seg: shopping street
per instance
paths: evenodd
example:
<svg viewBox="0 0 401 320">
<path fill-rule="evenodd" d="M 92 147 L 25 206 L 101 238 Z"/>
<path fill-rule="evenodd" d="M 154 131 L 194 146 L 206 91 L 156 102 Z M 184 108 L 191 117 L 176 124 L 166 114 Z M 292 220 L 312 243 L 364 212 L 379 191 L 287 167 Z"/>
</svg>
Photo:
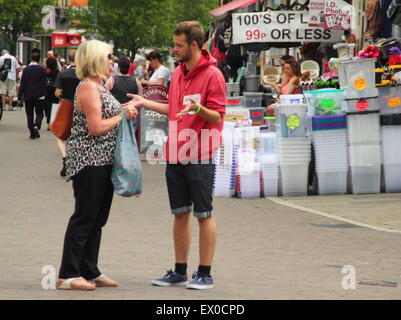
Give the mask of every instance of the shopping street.
<svg viewBox="0 0 401 320">
<path fill-rule="evenodd" d="M 0 299 L 89 299 L 93 300 L 104 299 L 164 300 L 171 299 L 221 300 L 277 299 L 401 299 L 400 218 L 399 194 L 356 195 L 278 198 L 272 201 L 264 198 L 249 200 L 233 198 L 215 198 L 214 203 L 218 226 L 218 241 L 213 269 L 215 289 L 203 291 L 191 291 L 184 288 L 160 288 L 150 286 L 150 280 L 161 275 L 174 266 L 171 230 L 172 218 L 170 214 L 164 175 L 164 165 L 152 166 L 142 161 L 144 191 L 142 197 L 125 199 L 115 196 L 108 225 L 104 228 L 99 264 L 103 272 L 119 281 L 120 287 L 112 289 L 100 288 L 93 292 L 74 292 L 42 289 L 42 280 L 48 274 L 42 274 L 42 267 L 53 266 L 58 272 L 66 224 L 73 210 L 74 203 L 71 184 L 59 178 L 61 161 L 56 148 L 54 135 L 41 129 L 41 139 L 29 140 L 26 128 L 24 111 L 6 111 L 0 124 L 0 178 L 0 215 L 1 219 L 0 264 L 1 275 L 0 288 Z M 198 261 L 198 226 L 194 219 L 193 230 L 193 242 L 189 264 L 190 273 L 196 269 Z M 343 289 L 343 266 L 354 266 L 356 273 L 356 289 Z"/>
</svg>

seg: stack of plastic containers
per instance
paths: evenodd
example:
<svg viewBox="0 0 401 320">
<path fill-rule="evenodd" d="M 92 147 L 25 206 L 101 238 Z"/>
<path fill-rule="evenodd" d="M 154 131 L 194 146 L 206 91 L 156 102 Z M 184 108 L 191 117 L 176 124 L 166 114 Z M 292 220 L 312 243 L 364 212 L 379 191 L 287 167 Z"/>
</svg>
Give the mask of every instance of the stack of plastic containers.
<svg viewBox="0 0 401 320">
<path fill-rule="evenodd" d="M 381 165 L 380 128 L 379 112 L 378 114 L 379 106 L 377 99 L 378 91 L 375 85 L 375 63 L 376 59 L 352 59 L 354 60 L 340 61 L 337 62 L 340 87 L 345 90 L 345 96 L 347 103 L 346 109 L 347 115 L 347 125 L 349 149 L 349 157 L 351 172 L 352 190 L 354 194 L 367 193 L 380 193 Z"/>
<path fill-rule="evenodd" d="M 306 137 L 304 138 L 282 138 L 278 140 L 278 145 L 279 161 L 281 177 L 282 195 L 285 196 L 302 196 L 307 195 L 308 187 L 308 179 L 309 165 L 311 158 L 311 140 Z"/>
<path fill-rule="evenodd" d="M 215 160 L 216 167 L 214 181 L 214 188 L 215 196 L 226 197 L 232 197 L 235 193 L 235 181 L 236 163 L 238 146 L 233 143 L 234 130 L 236 123 L 226 122 L 224 124 L 222 145 L 216 153 Z"/>
<path fill-rule="evenodd" d="M 239 147 L 238 151 L 236 189 L 240 198 L 259 198 L 261 193 L 261 189 L 260 172 L 261 170 L 257 155 L 257 141 L 259 141 L 259 127 L 243 127 L 235 129 L 234 141 Z"/>
<path fill-rule="evenodd" d="M 401 86 L 384 86 L 378 85 L 379 95 L 379 100 L 381 119 L 382 149 L 383 155 L 383 165 L 385 188 L 386 192 L 401 192 Z"/>
<path fill-rule="evenodd" d="M 307 195 L 308 187 L 308 179 L 309 165 L 311 158 L 311 141 L 308 137 L 307 104 L 274 104 L 276 119 L 276 131 L 278 139 L 278 156 L 280 169 L 282 196 Z"/>
<path fill-rule="evenodd" d="M 367 113 L 365 114 L 347 114 L 347 122 L 349 149 L 349 153 L 352 181 L 352 189 L 354 194 L 369 193 L 380 193 L 381 165 L 380 129 L 379 113 Z"/>
<path fill-rule="evenodd" d="M 339 115 L 335 116 L 316 116 L 312 118 L 313 141 L 317 176 L 318 180 L 318 188 L 319 194 L 343 194 L 347 193 L 347 185 L 348 163 L 346 119 L 346 115 Z"/>
<path fill-rule="evenodd" d="M 261 132 L 260 137 L 260 159 L 262 175 L 262 189 L 264 197 L 274 197 L 278 195 L 278 188 L 279 170 L 277 148 L 277 144 L 276 133 L 272 132 Z"/>
<path fill-rule="evenodd" d="M 401 192 L 401 113 L 396 114 L 386 114 L 381 116 L 382 152 L 383 150 L 383 164 L 385 188 L 386 192 Z"/>
</svg>

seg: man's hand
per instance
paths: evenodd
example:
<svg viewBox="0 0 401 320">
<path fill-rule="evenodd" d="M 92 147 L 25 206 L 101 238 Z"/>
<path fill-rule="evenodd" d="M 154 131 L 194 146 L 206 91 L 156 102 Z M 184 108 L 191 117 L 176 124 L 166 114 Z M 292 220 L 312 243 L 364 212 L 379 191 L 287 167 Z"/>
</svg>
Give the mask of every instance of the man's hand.
<svg viewBox="0 0 401 320">
<path fill-rule="evenodd" d="M 198 107 L 199 104 L 193 99 L 191 97 L 190 101 L 192 102 L 185 106 L 185 108 L 178 113 L 176 115 L 177 118 L 182 118 L 184 115 L 189 114 L 190 111 L 197 111 Z"/>
<path fill-rule="evenodd" d="M 138 109 L 143 106 L 144 106 L 145 100 L 145 99 L 138 95 L 131 94 L 127 94 L 128 97 L 133 98 L 127 103 L 122 105 L 123 109 L 125 110 L 127 118 L 130 119 L 136 119 L 138 116 Z"/>
</svg>

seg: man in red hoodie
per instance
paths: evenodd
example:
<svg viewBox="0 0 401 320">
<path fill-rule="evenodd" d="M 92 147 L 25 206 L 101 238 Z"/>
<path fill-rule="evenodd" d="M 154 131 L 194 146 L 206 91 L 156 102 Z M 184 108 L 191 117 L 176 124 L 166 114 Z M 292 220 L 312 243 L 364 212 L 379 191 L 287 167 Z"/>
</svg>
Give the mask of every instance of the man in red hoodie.
<svg viewBox="0 0 401 320">
<path fill-rule="evenodd" d="M 177 25 L 173 32 L 174 50 L 176 57 L 180 63 L 173 73 L 169 91 L 169 104 L 161 104 L 132 95 L 134 99 L 127 105 L 127 115 L 135 107 L 143 107 L 167 115 L 169 119 L 169 136 L 165 147 L 166 171 L 166 178 L 171 210 L 174 216 L 174 224 L 173 229 L 175 253 L 175 271 L 170 270 L 164 277 L 152 280 L 152 284 L 160 286 L 185 285 L 189 289 L 208 289 L 213 287 L 213 280 L 210 273 L 212 261 L 216 244 L 216 222 L 213 216 L 212 193 L 214 170 L 213 157 L 216 149 L 220 146 L 226 100 L 226 85 L 223 75 L 216 66 L 216 61 L 206 50 L 202 50 L 204 38 L 204 31 L 198 22 L 188 21 Z M 192 234 L 191 229 L 191 211 L 198 220 L 200 231 L 200 260 L 198 271 L 193 274 L 192 281 L 188 282 L 187 269 L 187 264 Z"/>
</svg>

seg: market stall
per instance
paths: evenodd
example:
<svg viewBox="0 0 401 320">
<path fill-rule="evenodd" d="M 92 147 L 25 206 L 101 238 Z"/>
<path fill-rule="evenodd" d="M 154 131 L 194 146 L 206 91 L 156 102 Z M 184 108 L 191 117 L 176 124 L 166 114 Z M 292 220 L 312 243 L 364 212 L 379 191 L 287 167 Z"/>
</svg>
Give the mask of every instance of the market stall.
<svg viewBox="0 0 401 320">
<path fill-rule="evenodd" d="M 401 162 L 398 157 L 401 147 L 401 43 L 395 39 L 379 41 L 356 54 L 356 45 L 347 41 L 343 34 L 352 24 L 352 7 L 341 1 L 323 2 L 323 7 L 319 7 L 317 1 L 313 1 L 313 10 L 272 10 L 232 14 L 232 45 L 259 44 L 272 46 L 285 42 L 332 43 L 337 55 L 321 64 L 303 61 L 303 72 L 307 71 L 308 76 L 301 79 L 299 94 L 277 96 L 274 102 L 274 118 L 267 116 L 265 108 L 271 100 L 266 99 L 266 83 L 279 80 L 280 75 L 277 69 L 270 69 L 259 62 L 260 52 L 255 50 L 247 52 L 235 78 L 231 78 L 227 85 L 227 111 L 223 133 L 223 144 L 216 157 L 215 196 L 254 198 L 262 196 L 292 195 L 401 192 Z"/>
</svg>

